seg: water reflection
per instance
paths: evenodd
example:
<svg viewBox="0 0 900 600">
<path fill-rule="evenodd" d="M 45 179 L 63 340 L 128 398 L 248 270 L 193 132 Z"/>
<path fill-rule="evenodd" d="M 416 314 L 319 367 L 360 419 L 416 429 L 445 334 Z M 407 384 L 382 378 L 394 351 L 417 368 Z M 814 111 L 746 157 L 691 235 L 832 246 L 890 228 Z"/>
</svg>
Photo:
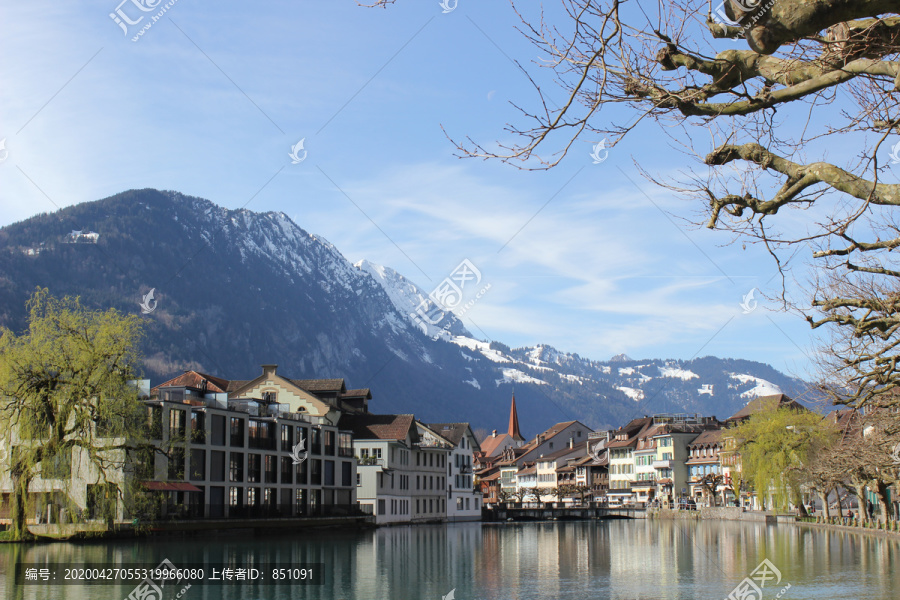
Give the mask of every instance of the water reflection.
<svg viewBox="0 0 900 600">
<path fill-rule="evenodd" d="M 764 598 L 773 598 L 787 582 L 792 586 L 781 598 L 846 598 L 875 599 L 900 597 L 899 542 L 879 537 L 790 526 L 723 522 L 618 521 L 574 522 L 397 527 L 358 531 L 319 530 L 288 536 L 237 535 L 206 539 L 170 539 L 87 544 L 0 545 L 0 581 L 4 597 L 17 600 L 45 599 L 76 600 L 124 599 L 135 586 L 15 586 L 11 576 L 16 563 L 42 563 L 55 570 L 62 564 L 126 565 L 158 563 L 166 557 L 176 565 L 203 563 L 211 567 L 256 567 L 269 575 L 272 565 L 324 564 L 325 586 L 272 587 L 252 583 L 195 585 L 184 593 L 183 600 L 325 598 L 412 600 L 444 598 L 454 588 L 456 599 L 577 599 L 590 598 L 671 600 L 724 597 L 766 557 L 782 572 L 782 584 L 768 583 Z"/>
</svg>

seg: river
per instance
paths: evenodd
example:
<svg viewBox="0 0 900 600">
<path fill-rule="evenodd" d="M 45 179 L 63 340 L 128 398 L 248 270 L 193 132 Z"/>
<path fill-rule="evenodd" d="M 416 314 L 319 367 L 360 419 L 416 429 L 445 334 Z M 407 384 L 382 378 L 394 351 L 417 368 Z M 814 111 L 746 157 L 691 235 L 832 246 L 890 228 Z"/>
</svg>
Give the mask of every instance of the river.
<svg viewBox="0 0 900 600">
<path fill-rule="evenodd" d="M 203 581 L 150 582 L 162 591 L 163 599 L 193 600 L 348 599 L 409 600 L 530 599 L 694 600 L 727 598 L 739 586 L 759 585 L 764 599 L 900 599 L 900 543 L 890 538 L 788 525 L 708 521 L 612 520 L 606 521 L 485 524 L 424 525 L 362 530 L 315 530 L 296 535 L 258 537 L 235 535 L 201 539 L 162 539 L 71 544 L 0 545 L 0 582 L 6 599 L 96 600 L 122 599 L 158 600 L 147 585 L 136 592 L 136 583 L 56 585 L 65 574 L 81 578 L 89 574 L 70 571 L 82 566 L 132 568 L 154 567 L 166 559 L 165 568 L 204 569 Z M 16 582 L 13 573 L 24 568 L 45 568 L 54 581 Z M 314 577 L 313 583 L 272 584 L 273 569 L 283 577 Z M 257 581 L 236 580 L 238 569 L 256 569 Z M 224 568 L 233 568 L 231 580 L 209 581 L 214 576 L 224 577 Z M 737 594 L 733 597 L 756 600 L 761 596 Z M 757 568 L 765 558 L 769 561 L 760 572 Z"/>
</svg>

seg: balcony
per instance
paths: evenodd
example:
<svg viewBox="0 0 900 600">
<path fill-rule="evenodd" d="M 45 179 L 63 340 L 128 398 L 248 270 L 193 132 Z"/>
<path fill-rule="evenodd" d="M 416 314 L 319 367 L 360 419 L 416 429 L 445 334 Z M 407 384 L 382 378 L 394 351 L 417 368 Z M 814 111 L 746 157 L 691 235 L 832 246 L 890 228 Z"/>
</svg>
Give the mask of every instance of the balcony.
<svg viewBox="0 0 900 600">
<path fill-rule="evenodd" d="M 658 460 L 653 462 L 652 465 L 654 469 L 672 469 L 674 461 L 670 459 L 668 460 Z"/>
</svg>

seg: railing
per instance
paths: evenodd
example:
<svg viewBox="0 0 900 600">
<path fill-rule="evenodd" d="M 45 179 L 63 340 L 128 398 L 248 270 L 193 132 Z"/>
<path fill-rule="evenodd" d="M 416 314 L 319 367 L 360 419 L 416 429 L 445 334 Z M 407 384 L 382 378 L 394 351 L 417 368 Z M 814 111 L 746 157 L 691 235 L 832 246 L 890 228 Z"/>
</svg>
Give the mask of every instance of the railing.
<svg viewBox="0 0 900 600">
<path fill-rule="evenodd" d="M 322 505 L 307 507 L 303 507 L 291 504 L 281 504 L 233 506 L 216 504 L 196 505 L 179 505 L 167 504 L 163 514 L 158 517 L 162 520 L 183 519 L 245 519 L 288 518 L 343 517 L 364 516 L 371 513 L 371 507 L 362 506 L 358 504 Z M 142 520 L 157 520 L 145 515 Z"/>
</svg>

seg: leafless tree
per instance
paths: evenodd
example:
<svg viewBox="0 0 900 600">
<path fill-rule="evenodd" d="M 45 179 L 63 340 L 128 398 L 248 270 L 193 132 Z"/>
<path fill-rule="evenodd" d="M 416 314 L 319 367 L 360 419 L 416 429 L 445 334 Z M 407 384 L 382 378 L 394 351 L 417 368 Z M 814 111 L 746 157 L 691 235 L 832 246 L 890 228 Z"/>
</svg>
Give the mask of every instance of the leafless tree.
<svg viewBox="0 0 900 600">
<path fill-rule="evenodd" d="M 802 311 L 813 328 L 842 329 L 850 353 L 840 366 L 854 386 L 835 396 L 855 407 L 892 397 L 880 393 L 900 384 L 898 333 L 900 325 L 900 269 L 892 252 L 900 247 L 900 226 L 892 208 L 900 204 L 900 186 L 897 182 L 900 142 L 891 147 L 890 136 L 900 133 L 900 4 L 895 0 L 725 0 L 720 9 L 708 0 L 668 0 L 651 3 L 634 0 L 562 0 L 565 16 L 555 21 L 525 2 L 517 3 L 522 32 L 544 56 L 538 67 L 527 70 L 535 88 L 534 98 L 517 100 L 521 119 L 506 128 L 514 142 L 489 146 L 469 138 L 454 141 L 461 156 L 500 160 L 525 169 L 552 169 L 574 149 L 602 141 L 611 148 L 631 133 L 654 131 L 685 155 L 685 168 L 677 176 L 660 176 L 640 169 L 648 179 L 707 206 L 695 223 L 732 233 L 732 239 L 763 244 L 781 270 L 783 307 Z M 799 252 L 813 267 L 814 286 L 796 296 L 790 292 L 792 258 Z"/>
</svg>

